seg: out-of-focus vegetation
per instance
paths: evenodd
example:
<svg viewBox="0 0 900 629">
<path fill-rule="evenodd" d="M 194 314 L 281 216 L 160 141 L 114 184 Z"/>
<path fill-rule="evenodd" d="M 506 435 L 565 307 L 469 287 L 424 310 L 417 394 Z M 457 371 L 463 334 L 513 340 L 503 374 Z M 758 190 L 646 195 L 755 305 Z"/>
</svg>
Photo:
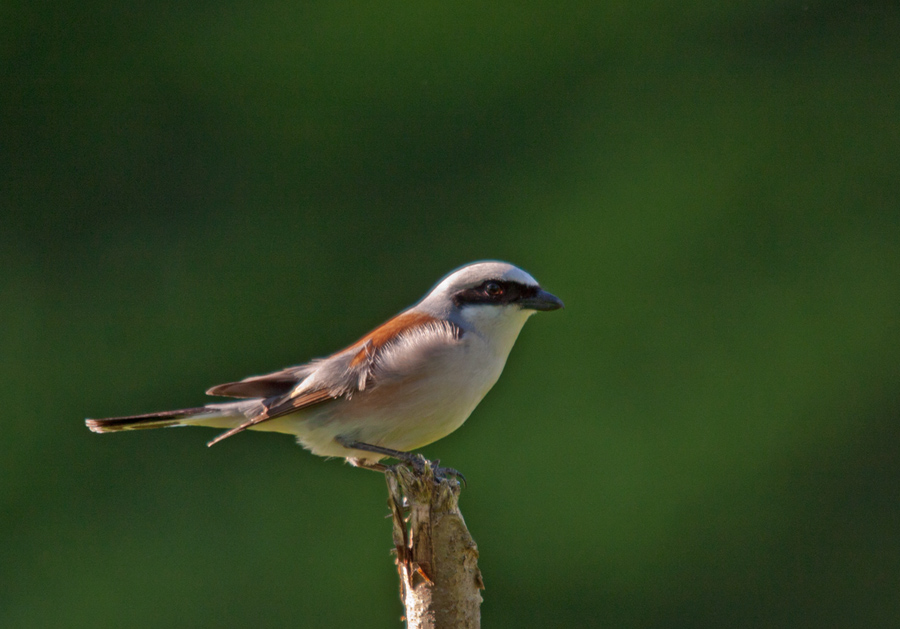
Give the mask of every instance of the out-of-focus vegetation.
<svg viewBox="0 0 900 629">
<path fill-rule="evenodd" d="M 327 354 L 420 297 L 444 272 L 487 256 L 519 263 L 567 303 L 566 311 L 535 317 L 526 327 L 499 384 L 462 429 L 424 451 L 467 473 L 462 509 L 482 552 L 486 627 L 897 627 L 900 621 L 900 13 L 897 2 L 770 2 L 473 2 L 51 3 L 6 3 L 0 52 L 0 322 L 2 425 L 0 444 L 0 627 L 397 627 L 401 621 L 383 482 L 377 475 L 311 456 L 284 436 L 247 433 L 208 450 L 200 428 L 93 436 L 81 419 L 200 404 L 205 387 Z"/>
</svg>

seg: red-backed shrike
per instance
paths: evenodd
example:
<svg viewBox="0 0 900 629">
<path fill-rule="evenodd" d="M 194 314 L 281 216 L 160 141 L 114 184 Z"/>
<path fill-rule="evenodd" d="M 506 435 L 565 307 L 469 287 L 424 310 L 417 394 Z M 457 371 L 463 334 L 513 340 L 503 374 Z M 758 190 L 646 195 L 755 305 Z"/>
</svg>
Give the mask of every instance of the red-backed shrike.
<svg viewBox="0 0 900 629">
<path fill-rule="evenodd" d="M 564 306 L 558 298 L 542 289 L 531 275 L 508 263 L 491 261 L 468 264 L 445 277 L 421 300 L 346 348 L 330 356 L 275 372 L 213 387 L 207 394 L 242 399 L 238 401 L 144 415 L 86 420 L 87 427 L 98 433 L 169 426 L 205 426 L 227 429 L 208 445 L 247 429 L 293 434 L 300 444 L 318 456 L 341 457 L 356 466 L 384 470 L 379 461 L 386 456 L 410 460 L 409 452 L 438 440 L 460 427 L 500 376 L 516 338 L 528 317 L 537 311 L 555 310 Z"/>
</svg>

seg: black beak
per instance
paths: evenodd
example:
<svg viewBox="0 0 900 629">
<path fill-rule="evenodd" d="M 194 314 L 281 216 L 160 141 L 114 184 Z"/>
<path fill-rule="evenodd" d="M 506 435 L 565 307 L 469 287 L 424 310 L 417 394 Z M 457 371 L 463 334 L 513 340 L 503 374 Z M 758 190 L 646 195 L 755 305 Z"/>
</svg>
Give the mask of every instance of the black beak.
<svg viewBox="0 0 900 629">
<path fill-rule="evenodd" d="M 563 308 L 564 304 L 559 298 L 540 288 L 535 295 L 522 298 L 516 301 L 523 309 L 530 309 L 538 311 L 549 311 Z"/>
</svg>

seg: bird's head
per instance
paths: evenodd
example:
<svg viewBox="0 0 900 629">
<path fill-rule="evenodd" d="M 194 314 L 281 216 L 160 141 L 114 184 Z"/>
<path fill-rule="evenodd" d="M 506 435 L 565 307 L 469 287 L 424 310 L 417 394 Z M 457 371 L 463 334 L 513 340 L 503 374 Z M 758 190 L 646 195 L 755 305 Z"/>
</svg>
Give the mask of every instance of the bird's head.
<svg viewBox="0 0 900 629">
<path fill-rule="evenodd" d="M 497 261 L 485 261 L 466 265 L 452 272 L 440 281 L 414 308 L 435 316 L 449 320 L 462 326 L 481 332 L 507 327 L 515 336 L 528 317 L 538 311 L 547 311 L 563 308 L 563 301 L 544 290 L 530 274 L 511 264 Z"/>
</svg>

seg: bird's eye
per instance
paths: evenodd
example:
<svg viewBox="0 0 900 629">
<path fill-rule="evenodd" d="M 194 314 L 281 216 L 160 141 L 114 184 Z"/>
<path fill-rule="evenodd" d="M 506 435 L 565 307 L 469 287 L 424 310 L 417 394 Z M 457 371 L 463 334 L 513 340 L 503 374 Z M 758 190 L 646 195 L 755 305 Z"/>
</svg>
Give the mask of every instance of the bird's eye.
<svg viewBox="0 0 900 629">
<path fill-rule="evenodd" d="M 490 296 L 495 297 L 503 294 L 503 288 L 499 283 L 495 282 L 487 282 L 484 288 L 486 293 Z"/>
</svg>

